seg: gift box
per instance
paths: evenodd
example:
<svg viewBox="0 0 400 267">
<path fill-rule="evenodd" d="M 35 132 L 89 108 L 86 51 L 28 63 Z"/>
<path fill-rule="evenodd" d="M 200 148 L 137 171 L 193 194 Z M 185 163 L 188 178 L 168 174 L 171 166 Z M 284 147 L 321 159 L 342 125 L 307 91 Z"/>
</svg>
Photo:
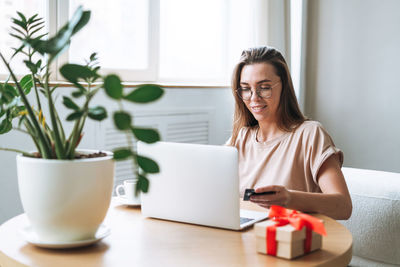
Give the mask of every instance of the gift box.
<svg viewBox="0 0 400 267">
<path fill-rule="evenodd" d="M 287 259 L 292 259 L 316 250 L 322 248 L 322 235 L 326 235 L 323 221 L 315 217 L 305 214 L 299 213 L 295 210 L 291 211 L 279 206 L 271 206 L 269 216 L 269 220 L 255 224 L 256 246 L 258 252 Z"/>
</svg>

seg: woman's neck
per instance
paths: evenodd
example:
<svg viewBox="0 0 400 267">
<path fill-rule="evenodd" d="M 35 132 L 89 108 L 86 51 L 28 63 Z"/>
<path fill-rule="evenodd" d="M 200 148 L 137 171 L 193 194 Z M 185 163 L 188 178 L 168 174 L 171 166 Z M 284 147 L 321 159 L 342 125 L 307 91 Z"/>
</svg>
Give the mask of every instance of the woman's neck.
<svg viewBox="0 0 400 267">
<path fill-rule="evenodd" d="M 280 136 L 285 133 L 284 131 L 279 128 L 277 123 L 275 122 L 263 122 L 265 123 L 259 122 L 259 128 L 257 132 L 257 136 L 256 137 L 258 142 L 268 142 L 266 141 L 272 140 Z"/>
</svg>

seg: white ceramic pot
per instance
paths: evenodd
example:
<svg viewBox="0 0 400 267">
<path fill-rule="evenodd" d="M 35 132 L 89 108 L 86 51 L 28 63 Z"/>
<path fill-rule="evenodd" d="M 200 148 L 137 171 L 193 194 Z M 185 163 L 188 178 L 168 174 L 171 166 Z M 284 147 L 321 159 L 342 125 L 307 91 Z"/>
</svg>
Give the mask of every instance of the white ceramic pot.
<svg viewBox="0 0 400 267">
<path fill-rule="evenodd" d="M 114 163 L 111 152 L 106 152 L 108 156 L 94 158 L 71 160 L 53 160 L 25 157 L 21 155 L 17 155 L 17 168 L 19 191 L 24 211 L 27 215 L 33 229 L 41 241 L 48 242 L 64 242 L 84 240 L 93 238 L 98 228 L 104 219 L 110 204 L 113 189 Z M 81 153 L 87 153 L 98 152 L 93 150 L 80 150 Z"/>
</svg>

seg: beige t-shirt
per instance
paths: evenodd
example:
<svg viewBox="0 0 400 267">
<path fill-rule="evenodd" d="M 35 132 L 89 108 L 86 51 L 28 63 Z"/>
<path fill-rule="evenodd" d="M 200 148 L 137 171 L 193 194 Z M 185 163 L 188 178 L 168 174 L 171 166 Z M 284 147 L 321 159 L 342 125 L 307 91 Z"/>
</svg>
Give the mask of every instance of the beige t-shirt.
<svg viewBox="0 0 400 267">
<path fill-rule="evenodd" d="M 322 192 L 317 182 L 317 175 L 320 168 L 327 158 L 334 154 L 339 156 L 340 164 L 343 165 L 343 155 L 342 151 L 336 148 L 330 136 L 318 121 L 306 121 L 292 132 L 288 132 L 277 138 L 263 143 L 256 141 L 256 134 L 259 126 L 251 127 L 245 127 L 240 130 L 235 146 L 238 150 L 239 158 L 240 195 L 243 195 L 245 188 L 255 188 L 268 185 L 282 185 L 289 189 L 310 192 Z"/>
</svg>

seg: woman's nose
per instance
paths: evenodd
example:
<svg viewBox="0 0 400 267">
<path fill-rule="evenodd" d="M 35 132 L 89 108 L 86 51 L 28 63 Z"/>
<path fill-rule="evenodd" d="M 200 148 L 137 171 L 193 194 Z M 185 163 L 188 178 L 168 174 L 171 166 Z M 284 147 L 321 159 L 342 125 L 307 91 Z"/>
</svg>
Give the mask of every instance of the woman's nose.
<svg viewBox="0 0 400 267">
<path fill-rule="evenodd" d="M 252 96 L 251 94 L 250 100 L 258 100 L 260 97 L 257 92 L 256 90 L 254 91 L 252 91 Z"/>
</svg>

